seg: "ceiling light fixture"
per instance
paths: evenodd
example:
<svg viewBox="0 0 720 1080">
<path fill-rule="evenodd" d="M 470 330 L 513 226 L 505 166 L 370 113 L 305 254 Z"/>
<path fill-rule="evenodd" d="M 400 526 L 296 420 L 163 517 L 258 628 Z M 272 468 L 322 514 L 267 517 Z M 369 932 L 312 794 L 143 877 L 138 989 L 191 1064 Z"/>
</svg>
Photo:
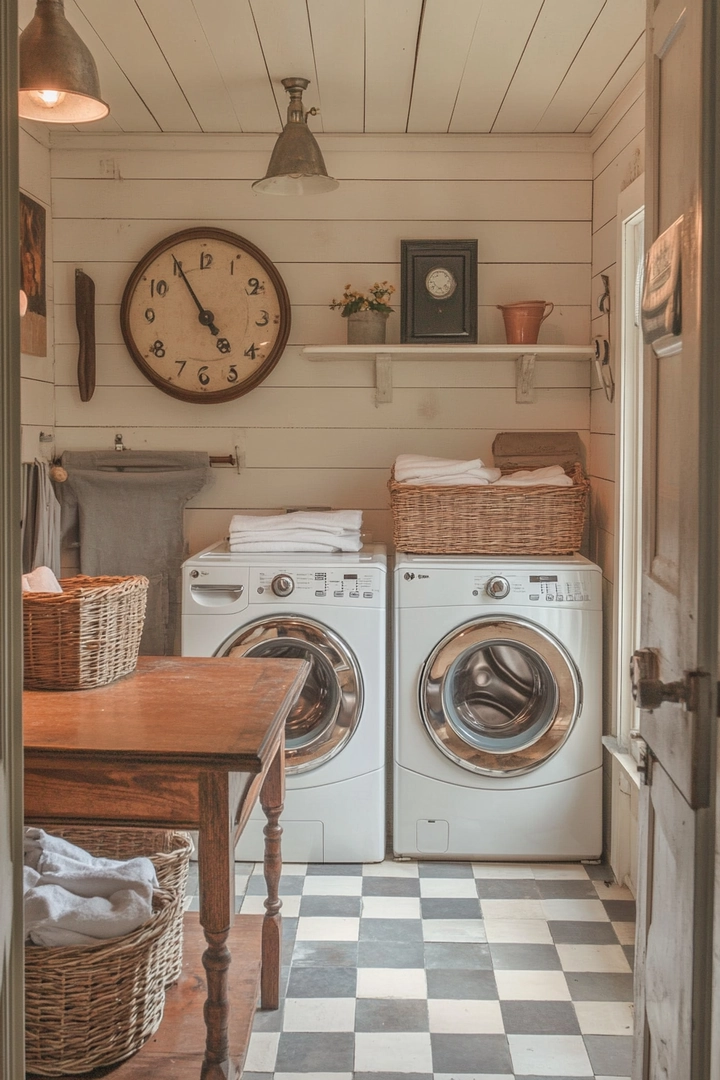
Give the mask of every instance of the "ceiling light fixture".
<svg viewBox="0 0 720 1080">
<path fill-rule="evenodd" d="M 286 124 L 275 145 L 265 177 L 253 183 L 253 189 L 266 194 L 287 195 L 309 195 L 331 191 L 339 186 L 338 181 L 329 176 L 318 144 L 307 124 L 307 116 L 315 115 L 318 111 L 315 107 L 304 113 L 302 94 L 309 84 L 309 80 L 298 77 L 284 78 L 281 82 L 290 96 Z"/>
<path fill-rule="evenodd" d="M 37 0 L 34 17 L 22 32 L 19 42 L 20 76 L 19 85 L 19 115 L 24 118 L 54 123 L 81 123 L 104 118 L 109 112 L 109 106 L 102 100 L 96 64 L 89 50 L 65 17 L 63 0 Z"/>
</svg>

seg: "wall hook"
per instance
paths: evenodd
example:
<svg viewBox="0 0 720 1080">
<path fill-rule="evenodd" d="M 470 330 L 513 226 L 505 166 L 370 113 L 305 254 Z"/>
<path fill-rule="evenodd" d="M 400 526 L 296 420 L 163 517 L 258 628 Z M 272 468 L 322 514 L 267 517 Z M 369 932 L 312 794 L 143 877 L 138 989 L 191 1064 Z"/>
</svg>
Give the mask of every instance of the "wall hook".
<svg viewBox="0 0 720 1080">
<path fill-rule="evenodd" d="M 121 452 L 126 449 L 123 442 L 123 435 L 120 433 L 116 433 L 114 441 L 114 450 Z"/>
<path fill-rule="evenodd" d="M 602 314 L 609 316 L 611 311 L 609 275 L 601 274 L 601 280 L 604 288 L 604 292 L 598 299 L 598 308 Z"/>
</svg>

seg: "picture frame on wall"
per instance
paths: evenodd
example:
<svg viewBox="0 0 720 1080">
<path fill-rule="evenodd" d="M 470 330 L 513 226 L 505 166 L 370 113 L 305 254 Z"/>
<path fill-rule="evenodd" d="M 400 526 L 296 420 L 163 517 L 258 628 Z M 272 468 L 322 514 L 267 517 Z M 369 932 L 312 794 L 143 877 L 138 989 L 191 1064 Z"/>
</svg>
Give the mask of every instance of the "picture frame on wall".
<svg viewBox="0 0 720 1080">
<path fill-rule="evenodd" d="M 478 304 L 478 240 L 401 240 L 401 342 L 411 344 L 477 344 Z"/>
<path fill-rule="evenodd" d="M 20 192 L 20 275 L 21 287 L 27 298 L 27 310 L 21 321 L 21 352 L 28 355 L 43 357 L 47 355 L 46 245 L 46 211 L 44 206 Z"/>
</svg>

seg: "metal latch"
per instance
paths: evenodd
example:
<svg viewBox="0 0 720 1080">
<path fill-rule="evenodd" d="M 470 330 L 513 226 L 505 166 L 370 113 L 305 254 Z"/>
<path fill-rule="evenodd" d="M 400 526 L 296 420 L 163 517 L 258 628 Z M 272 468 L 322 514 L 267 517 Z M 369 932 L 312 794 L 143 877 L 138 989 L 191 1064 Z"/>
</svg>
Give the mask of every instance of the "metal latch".
<svg viewBox="0 0 720 1080">
<path fill-rule="evenodd" d="M 636 651 L 631 658 L 630 671 L 632 694 L 637 707 L 649 711 L 655 710 L 664 702 L 682 703 L 687 712 L 696 712 L 698 705 L 698 684 L 701 673 L 694 671 L 684 673 L 683 679 L 663 684 L 659 677 L 659 658 L 657 650 L 647 648 Z"/>
</svg>

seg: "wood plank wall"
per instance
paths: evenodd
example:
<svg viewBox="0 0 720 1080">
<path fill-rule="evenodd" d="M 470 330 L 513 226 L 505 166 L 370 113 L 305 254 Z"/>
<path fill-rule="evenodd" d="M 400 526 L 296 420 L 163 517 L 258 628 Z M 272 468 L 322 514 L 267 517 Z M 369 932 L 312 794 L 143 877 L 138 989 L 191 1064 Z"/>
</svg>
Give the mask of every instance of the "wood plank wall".
<svg viewBox="0 0 720 1080">
<path fill-rule="evenodd" d="M 205 449 L 213 454 L 244 453 L 243 472 L 219 468 L 185 514 L 191 551 L 222 537 L 234 509 L 271 510 L 301 505 L 363 508 L 366 526 L 377 541 L 391 537 L 386 482 L 397 452 L 490 458 L 495 432 L 511 429 L 573 429 L 590 441 L 589 363 L 540 363 L 536 405 L 516 405 L 513 362 L 449 361 L 396 363 L 394 403 L 375 407 L 369 362 L 309 362 L 300 355 L 303 344 L 343 343 L 347 324 L 327 306 L 348 281 L 360 289 L 379 279 L 398 285 L 401 238 L 477 238 L 479 246 L 479 321 L 481 342 L 505 341 L 498 303 L 543 297 L 557 306 L 541 331 L 543 343 L 583 343 L 589 341 L 592 176 L 587 136 L 387 136 L 323 137 L 322 145 L 329 171 L 342 182 L 337 192 L 301 200 L 255 196 L 249 182 L 263 174 L 275 138 L 264 136 L 117 136 L 54 134 L 51 156 L 56 302 L 56 448 L 110 448 L 118 431 L 129 448 Z M 121 338 L 118 315 L 122 289 L 134 265 L 153 244 L 172 232 L 204 222 L 229 229 L 256 243 L 276 263 L 287 284 L 294 312 L 288 349 L 269 379 L 248 395 L 225 405 L 197 406 L 176 401 L 149 384 L 128 357 Z M 75 380 L 76 342 L 73 307 L 74 269 L 80 265 L 97 282 L 98 386 L 92 402 L 81 404 Z M 398 314 L 391 316 L 388 339 L 398 341 Z"/>
</svg>

